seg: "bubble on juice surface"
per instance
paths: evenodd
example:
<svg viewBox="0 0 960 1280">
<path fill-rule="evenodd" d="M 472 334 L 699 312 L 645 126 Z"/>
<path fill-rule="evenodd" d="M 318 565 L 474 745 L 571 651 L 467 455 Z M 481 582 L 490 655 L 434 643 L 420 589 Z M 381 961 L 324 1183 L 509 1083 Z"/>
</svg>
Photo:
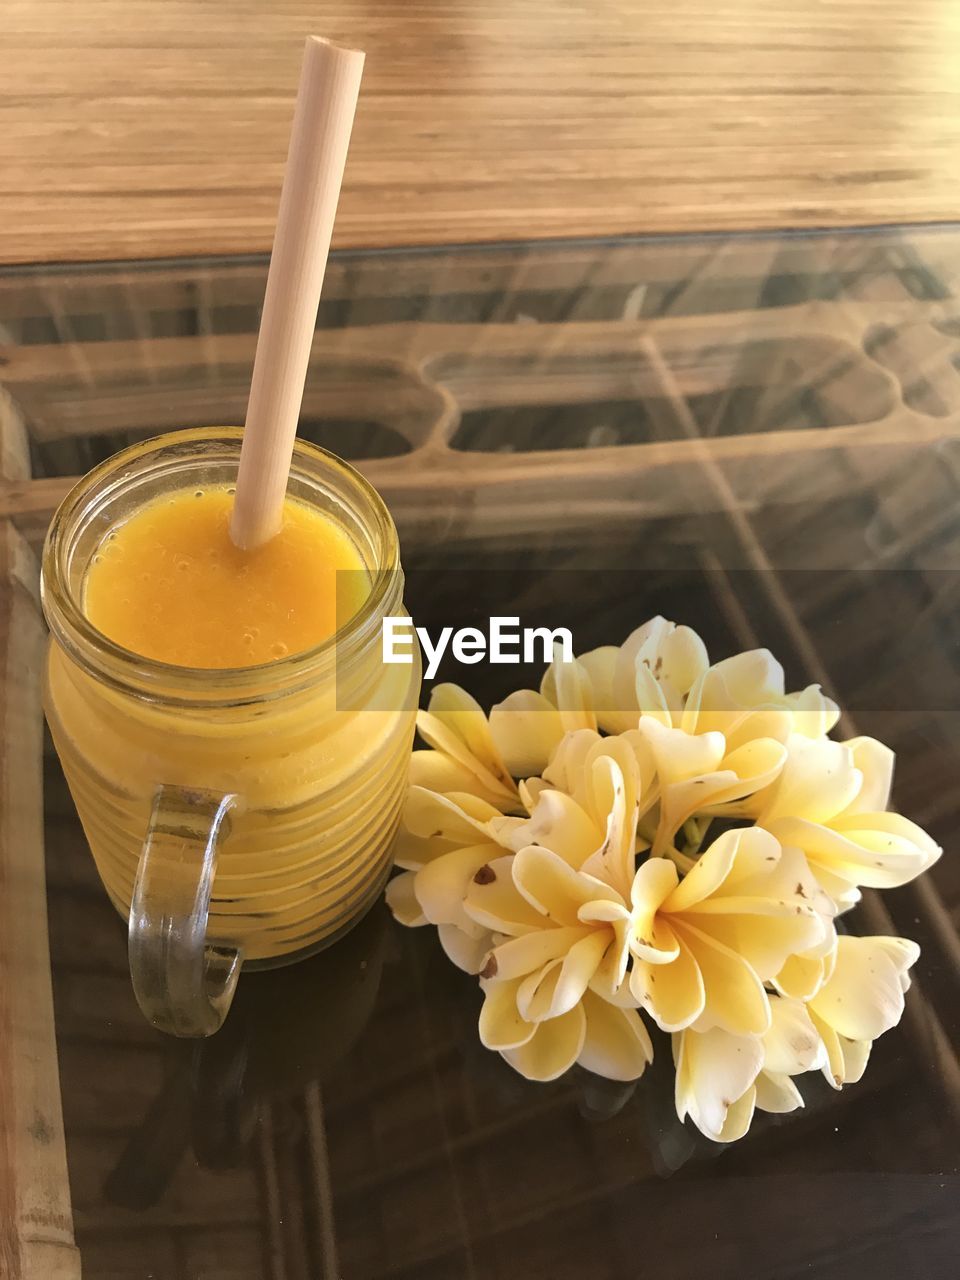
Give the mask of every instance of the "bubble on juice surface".
<svg viewBox="0 0 960 1280">
<path fill-rule="evenodd" d="M 178 561 L 176 566 L 179 571 L 184 572 L 190 569 L 191 565 L 189 559 L 183 558 Z"/>
<path fill-rule="evenodd" d="M 276 659 L 279 659 L 286 656 L 289 652 L 288 647 L 283 641 L 275 641 L 271 647 L 271 656 Z"/>
<path fill-rule="evenodd" d="M 201 489 L 197 489 L 194 494 L 194 497 L 198 499 L 204 497 L 204 491 Z"/>
<path fill-rule="evenodd" d="M 231 486 L 226 489 L 227 494 L 230 496 L 234 496 L 236 492 L 235 486 Z"/>
</svg>

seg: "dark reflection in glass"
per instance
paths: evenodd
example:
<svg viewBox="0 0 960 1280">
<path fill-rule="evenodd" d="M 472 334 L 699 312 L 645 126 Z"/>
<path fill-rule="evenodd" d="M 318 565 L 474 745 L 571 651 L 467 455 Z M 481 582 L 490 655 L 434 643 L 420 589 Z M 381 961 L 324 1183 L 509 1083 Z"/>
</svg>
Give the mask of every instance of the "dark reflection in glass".
<svg viewBox="0 0 960 1280">
<path fill-rule="evenodd" d="M 820 680 L 853 715 L 846 732 L 875 733 L 898 752 L 894 802 L 947 849 L 925 882 L 866 900 L 849 924 L 856 932 L 904 932 L 924 948 L 901 1026 L 877 1042 L 864 1081 L 837 1094 L 820 1077 L 802 1079 L 803 1111 L 756 1118 L 748 1138 L 727 1149 L 675 1120 L 670 1038 L 654 1033 L 655 1062 L 634 1086 L 574 1072 L 548 1085 L 529 1084 L 477 1041 L 478 983 L 449 964 L 432 929 L 401 930 L 381 907 L 332 950 L 288 971 L 244 976 L 226 1028 L 201 1046 L 164 1039 L 144 1023 L 130 991 L 123 926 L 101 890 L 52 751 L 45 758 L 45 842 L 58 1047 L 76 1234 L 87 1280 L 618 1280 L 651 1274 L 659 1280 L 952 1279 L 960 1237 L 957 1159 L 960 878 L 958 524 L 960 488 L 960 240 L 955 229 L 865 235 L 734 237 L 343 255 L 330 261 L 303 430 L 360 462 L 389 501 L 401 534 L 411 613 L 427 627 L 484 625 L 491 612 L 573 630 L 578 649 L 618 642 L 653 612 L 696 626 L 714 658 L 764 644 L 784 663 L 790 688 Z M 126 440 L 183 425 L 242 420 L 266 266 L 262 260 L 0 273 L 0 382 L 22 422 L 35 479 L 16 488 L 14 515 L 35 544 L 67 479 Z M 459 680 L 485 704 L 540 680 L 540 668 L 445 665 L 438 678 Z"/>
</svg>

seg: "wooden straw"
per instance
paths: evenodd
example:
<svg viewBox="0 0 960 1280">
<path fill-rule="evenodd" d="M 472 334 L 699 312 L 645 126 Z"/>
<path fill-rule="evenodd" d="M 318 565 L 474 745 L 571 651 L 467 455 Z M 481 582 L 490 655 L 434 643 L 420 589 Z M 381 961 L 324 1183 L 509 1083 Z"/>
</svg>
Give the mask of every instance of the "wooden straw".
<svg viewBox="0 0 960 1280">
<path fill-rule="evenodd" d="M 307 38 L 254 365 L 230 533 L 235 545 L 249 550 L 271 539 L 279 529 L 320 296 L 364 62 L 363 52 L 343 49 L 315 36 Z"/>
</svg>

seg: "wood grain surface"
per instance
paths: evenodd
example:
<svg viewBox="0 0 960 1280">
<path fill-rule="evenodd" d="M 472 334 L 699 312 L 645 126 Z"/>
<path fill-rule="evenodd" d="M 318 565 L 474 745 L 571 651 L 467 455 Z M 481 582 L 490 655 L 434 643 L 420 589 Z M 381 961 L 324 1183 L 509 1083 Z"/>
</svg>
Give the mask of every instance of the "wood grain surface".
<svg viewBox="0 0 960 1280">
<path fill-rule="evenodd" d="M 0 1277 L 4 1280 L 80 1280 L 79 1258 L 74 1246 L 54 1027 L 45 890 L 41 774 L 42 728 L 39 685 L 44 633 L 37 596 L 37 567 L 31 553 L 8 521 L 0 521 L 0 828 Z"/>
<path fill-rule="evenodd" d="M 304 38 L 311 31 L 367 50 L 367 66 L 335 239 L 339 246 L 374 246 L 557 236 L 944 220 L 960 210 L 960 6 L 947 0 L 814 0 L 669 0 L 323 0 L 313 3 L 207 0 L 5 0 L 0 48 L 0 263 L 269 250 Z"/>
</svg>

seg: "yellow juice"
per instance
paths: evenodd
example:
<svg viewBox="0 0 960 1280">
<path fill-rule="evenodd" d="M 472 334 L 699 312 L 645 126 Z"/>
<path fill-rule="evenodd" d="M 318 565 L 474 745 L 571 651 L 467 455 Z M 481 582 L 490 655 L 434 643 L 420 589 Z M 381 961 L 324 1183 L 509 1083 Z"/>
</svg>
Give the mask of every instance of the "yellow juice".
<svg viewBox="0 0 960 1280">
<path fill-rule="evenodd" d="M 288 498 L 281 531 L 265 545 L 253 551 L 241 551 L 230 541 L 229 525 L 234 497 L 223 487 L 175 493 L 151 502 L 107 534 L 93 558 L 86 580 L 82 606 L 87 617 L 105 636 L 140 656 L 177 666 L 214 669 L 260 665 L 315 647 L 334 633 L 338 624 L 337 582 L 341 623 L 358 610 L 370 587 L 361 556 L 345 531 L 324 515 Z"/>
<path fill-rule="evenodd" d="M 138 445 L 90 474 L 65 502 L 52 527 L 44 557 L 44 603 L 52 634 L 44 696 L 48 722 L 101 878 L 120 913 L 129 913 L 143 845 L 169 800 L 230 797 L 229 824 L 220 835 L 207 932 L 208 942 L 240 950 L 244 962 L 295 959 L 338 935 L 375 899 L 385 878 L 405 787 L 419 688 L 419 667 L 382 664 L 379 625 L 386 613 L 403 613 L 401 579 L 394 526 L 377 494 L 349 467 L 309 446 L 298 444 L 282 533 L 258 551 L 239 552 L 227 533 L 240 432 L 205 428 Z"/>
</svg>

